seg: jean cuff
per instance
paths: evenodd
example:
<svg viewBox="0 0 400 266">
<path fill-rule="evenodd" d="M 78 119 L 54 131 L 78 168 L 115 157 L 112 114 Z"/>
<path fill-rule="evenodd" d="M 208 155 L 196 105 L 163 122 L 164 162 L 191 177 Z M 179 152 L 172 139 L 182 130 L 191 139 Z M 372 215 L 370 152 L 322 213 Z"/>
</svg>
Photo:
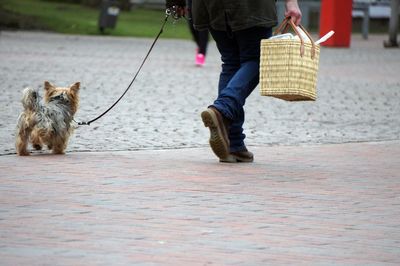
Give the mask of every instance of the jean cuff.
<svg viewBox="0 0 400 266">
<path fill-rule="evenodd" d="M 232 122 L 232 120 L 227 113 L 223 109 L 218 107 L 219 106 L 211 105 L 209 106 L 208 107 L 208 108 L 212 107 L 218 110 L 225 119 L 229 120 L 229 122 Z"/>
</svg>

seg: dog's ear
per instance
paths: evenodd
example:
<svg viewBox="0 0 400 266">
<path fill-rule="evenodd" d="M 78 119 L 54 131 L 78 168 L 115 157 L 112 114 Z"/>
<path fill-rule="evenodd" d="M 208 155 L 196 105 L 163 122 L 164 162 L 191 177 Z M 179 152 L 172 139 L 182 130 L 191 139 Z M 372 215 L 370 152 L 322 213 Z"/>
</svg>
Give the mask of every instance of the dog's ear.
<svg viewBox="0 0 400 266">
<path fill-rule="evenodd" d="M 74 84 L 70 86 L 70 90 L 76 93 L 79 91 L 80 87 L 80 82 L 78 82 L 74 83 Z"/>
<path fill-rule="evenodd" d="M 47 91 L 51 90 L 49 89 L 54 89 L 55 88 L 54 85 L 53 86 L 50 82 L 46 81 L 44 83 L 44 89 Z"/>
</svg>

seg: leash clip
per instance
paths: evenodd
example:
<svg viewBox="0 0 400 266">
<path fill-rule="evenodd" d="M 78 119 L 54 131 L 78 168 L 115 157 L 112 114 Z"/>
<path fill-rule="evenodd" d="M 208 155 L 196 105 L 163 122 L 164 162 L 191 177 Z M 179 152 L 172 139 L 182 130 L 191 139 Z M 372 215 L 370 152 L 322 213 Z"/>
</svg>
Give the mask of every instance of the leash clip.
<svg viewBox="0 0 400 266">
<path fill-rule="evenodd" d="M 83 122 L 85 121 L 79 122 L 77 122 L 73 117 L 72 119 L 78 126 L 83 125 L 90 125 L 90 121 L 88 122 Z"/>
</svg>

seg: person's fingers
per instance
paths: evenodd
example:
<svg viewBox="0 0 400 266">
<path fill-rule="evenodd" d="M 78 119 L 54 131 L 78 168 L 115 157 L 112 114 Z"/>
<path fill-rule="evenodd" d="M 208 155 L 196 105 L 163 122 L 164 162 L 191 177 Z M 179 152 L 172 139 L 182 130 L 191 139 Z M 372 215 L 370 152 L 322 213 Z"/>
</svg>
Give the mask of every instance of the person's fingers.
<svg viewBox="0 0 400 266">
<path fill-rule="evenodd" d="M 291 17 L 292 22 L 296 25 L 300 25 L 301 21 L 301 16 L 302 18 L 301 12 L 297 12 L 292 10 L 285 12 L 285 17 Z"/>
<path fill-rule="evenodd" d="M 181 10 L 182 14 L 182 16 L 185 16 L 187 13 L 188 12 L 186 8 L 182 8 Z"/>
<path fill-rule="evenodd" d="M 292 22 L 297 26 L 301 23 L 301 19 L 302 15 L 301 11 L 297 3 L 297 1 L 287 1 L 286 4 L 285 16 L 287 17 L 291 17 Z"/>
<path fill-rule="evenodd" d="M 294 22 L 296 26 L 300 25 L 301 23 L 301 16 L 297 16 L 296 18 L 295 16 L 295 21 Z"/>
</svg>

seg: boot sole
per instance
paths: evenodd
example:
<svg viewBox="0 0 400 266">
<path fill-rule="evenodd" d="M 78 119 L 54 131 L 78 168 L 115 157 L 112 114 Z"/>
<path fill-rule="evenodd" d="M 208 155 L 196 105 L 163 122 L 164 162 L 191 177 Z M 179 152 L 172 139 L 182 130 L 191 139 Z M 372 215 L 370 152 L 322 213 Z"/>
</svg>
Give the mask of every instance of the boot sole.
<svg viewBox="0 0 400 266">
<path fill-rule="evenodd" d="M 218 118 L 216 114 L 212 111 L 206 110 L 201 113 L 201 117 L 205 127 L 208 127 L 210 130 L 210 136 L 209 143 L 215 155 L 221 159 L 226 159 L 229 155 L 229 145 L 227 141 L 225 140 L 224 135 L 221 128 L 224 125 L 218 126 L 221 124 L 218 120 Z"/>
<path fill-rule="evenodd" d="M 220 161 L 220 162 L 231 163 L 250 163 L 254 161 L 254 159 L 252 158 L 244 158 L 240 157 L 230 154 L 225 158 L 221 158 Z"/>
</svg>

